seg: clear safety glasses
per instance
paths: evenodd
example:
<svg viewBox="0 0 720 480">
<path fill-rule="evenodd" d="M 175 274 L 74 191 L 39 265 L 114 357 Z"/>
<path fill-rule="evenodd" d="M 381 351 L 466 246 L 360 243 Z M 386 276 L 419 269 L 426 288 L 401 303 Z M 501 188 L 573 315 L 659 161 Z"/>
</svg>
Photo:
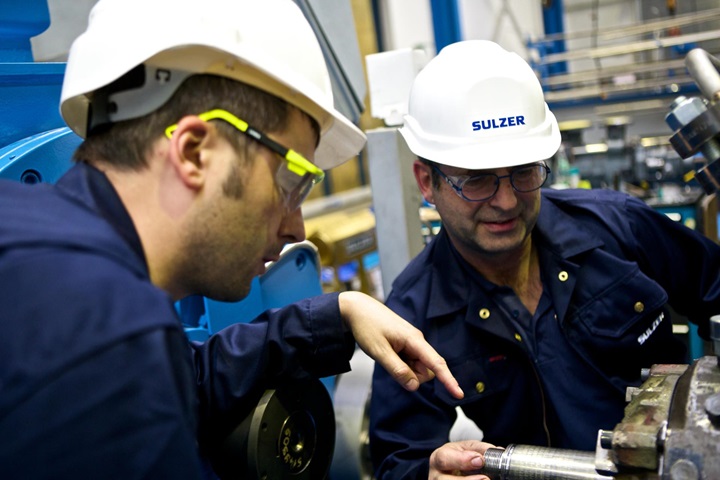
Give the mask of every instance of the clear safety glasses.
<svg viewBox="0 0 720 480">
<path fill-rule="evenodd" d="M 455 176 L 445 174 L 433 163 L 432 168 L 441 175 L 446 182 L 451 186 L 458 196 L 468 201 L 477 202 L 489 200 L 497 193 L 501 179 L 508 178 L 514 190 L 523 193 L 531 192 L 540 188 L 546 181 L 550 172 L 549 167 L 543 162 L 514 168 L 508 175 L 499 176 L 493 173 Z"/>
<path fill-rule="evenodd" d="M 222 109 L 215 109 L 197 115 L 202 121 L 208 121 L 216 119 L 223 120 L 280 156 L 285 160 L 276 173 L 275 178 L 285 197 L 285 204 L 289 211 L 293 211 L 299 208 L 310 192 L 314 185 L 322 181 L 325 175 L 322 170 L 294 150 L 284 147 L 236 116 Z M 165 133 L 167 137 L 171 138 L 178 125 L 174 124 L 166 128 Z"/>
</svg>

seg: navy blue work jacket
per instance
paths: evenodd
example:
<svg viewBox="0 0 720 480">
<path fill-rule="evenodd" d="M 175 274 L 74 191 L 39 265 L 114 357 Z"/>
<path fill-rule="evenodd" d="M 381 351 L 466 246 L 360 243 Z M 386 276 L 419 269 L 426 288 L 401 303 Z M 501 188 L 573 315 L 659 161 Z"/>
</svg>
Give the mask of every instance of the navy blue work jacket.
<svg viewBox="0 0 720 480">
<path fill-rule="evenodd" d="M 253 408 L 265 389 L 290 377 L 323 376 L 347 371 L 355 342 L 343 331 L 336 295 L 320 296 L 262 316 L 252 323 L 230 326 L 202 344 L 188 342 L 170 297 L 151 283 L 141 243 L 129 216 L 107 178 L 96 169 L 82 164 L 74 166 L 55 186 L 0 182 L 0 368 L 0 479 L 194 479 L 209 474 L 202 454 L 210 454 Z"/>
<path fill-rule="evenodd" d="M 673 333 L 666 304 L 700 325 L 701 334 L 707 334 L 709 316 L 720 313 L 720 248 L 716 243 L 657 212 L 639 200 L 610 190 L 544 190 L 533 240 L 538 249 L 544 291 L 534 316 L 528 312 L 509 288 L 491 284 L 471 268 L 456 252 L 444 230 L 414 259 L 395 281 L 386 305 L 417 326 L 448 363 L 466 396 L 461 400 L 453 399 L 436 380 L 422 385 L 418 393 L 403 392 L 385 372 L 375 368 L 370 409 L 370 448 L 378 479 L 427 478 L 429 455 L 446 442 L 459 405 L 483 432 L 485 441 L 501 446 L 515 443 L 594 451 L 598 429 L 613 429 L 623 416 L 626 386 L 640 384 L 641 368 L 660 363 L 686 363 L 685 348 Z"/>
</svg>

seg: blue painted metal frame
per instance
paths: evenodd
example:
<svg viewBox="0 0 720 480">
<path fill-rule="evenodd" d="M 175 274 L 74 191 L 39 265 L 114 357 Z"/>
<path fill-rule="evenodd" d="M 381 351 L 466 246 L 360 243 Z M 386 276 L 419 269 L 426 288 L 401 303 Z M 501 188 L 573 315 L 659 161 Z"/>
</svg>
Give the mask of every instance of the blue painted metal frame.
<svg viewBox="0 0 720 480">
<path fill-rule="evenodd" d="M 669 85 L 661 92 L 630 93 L 613 95 L 607 98 L 600 99 L 596 97 L 576 100 L 552 101 L 548 102 L 550 109 L 556 109 L 570 107 L 594 106 L 600 104 L 610 104 L 628 102 L 633 102 L 662 97 L 668 97 L 668 106 L 677 95 L 696 95 L 699 90 L 696 85 L 684 85 L 673 91 Z M 544 0 L 542 10 L 545 35 L 550 36 L 564 33 L 564 5 L 563 0 Z M 537 51 L 540 59 L 550 54 L 562 53 L 566 51 L 565 41 L 561 39 L 543 39 L 535 40 L 531 39 L 527 43 L 528 47 Z M 568 73 L 568 66 L 566 61 L 549 64 L 538 63 L 531 60 L 531 65 L 538 73 L 543 80 L 553 75 Z M 686 44 L 673 47 L 679 56 L 683 54 L 697 45 L 691 44 Z M 548 87 L 543 86 L 544 91 L 552 90 Z"/>
<path fill-rule="evenodd" d="M 564 6 L 562 0 L 550 0 L 543 2 L 542 11 L 545 35 L 563 34 L 565 30 L 564 23 Z M 561 53 L 566 51 L 565 41 L 560 38 L 555 40 L 547 41 L 541 40 L 537 42 L 529 42 L 529 46 L 537 49 L 541 58 L 548 54 Z M 548 65 L 534 65 L 541 74 L 543 78 L 552 75 L 567 73 L 568 67 L 566 62 L 560 62 Z"/>
<path fill-rule="evenodd" d="M 3 62 L 32 62 L 33 60 L 30 38 L 35 36 L 46 30 L 50 24 L 50 18 L 47 0 L 0 0 L 0 46 L 0 56 Z"/>
<path fill-rule="evenodd" d="M 444 47 L 448 45 L 462 40 L 462 33 L 460 23 L 458 0 L 430 0 L 433 26 L 435 39 L 436 51 L 438 52 Z"/>
<path fill-rule="evenodd" d="M 55 63 L 0 63 L 0 89 L 2 93 L 0 97 L 0 146 L 4 146 L 33 134 L 66 126 L 59 113 L 59 101 L 63 76 L 65 69 L 65 64 Z"/>
<path fill-rule="evenodd" d="M 43 182 L 48 183 L 55 183 L 71 166 L 72 153 L 83 140 L 66 127 L 56 129 L 32 135 L 0 149 L 0 178 L 10 179 L 30 184 Z"/>
<path fill-rule="evenodd" d="M 58 108 L 62 81 L 65 67 L 64 63 L 46 63 L 34 62 L 30 39 L 46 30 L 50 24 L 49 10 L 46 0 L 0 0 L 0 88 L 2 92 L 0 96 L 0 146 L 5 146 L 36 133 L 66 126 L 60 116 Z"/>
</svg>

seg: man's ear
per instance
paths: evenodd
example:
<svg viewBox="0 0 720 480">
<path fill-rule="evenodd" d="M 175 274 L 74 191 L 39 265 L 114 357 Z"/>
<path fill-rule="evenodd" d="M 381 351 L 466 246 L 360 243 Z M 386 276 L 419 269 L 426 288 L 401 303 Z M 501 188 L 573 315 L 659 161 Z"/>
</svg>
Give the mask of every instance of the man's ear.
<svg viewBox="0 0 720 480">
<path fill-rule="evenodd" d="M 208 150 L 214 130 L 209 123 L 202 120 L 196 116 L 186 116 L 181 119 L 170 140 L 170 161 L 182 181 L 190 188 L 197 189 L 201 187 L 205 181 L 207 172 Z"/>
<path fill-rule="evenodd" d="M 422 195 L 427 202 L 434 204 L 432 177 L 431 167 L 419 160 L 415 160 L 413 164 L 413 172 Z"/>
</svg>

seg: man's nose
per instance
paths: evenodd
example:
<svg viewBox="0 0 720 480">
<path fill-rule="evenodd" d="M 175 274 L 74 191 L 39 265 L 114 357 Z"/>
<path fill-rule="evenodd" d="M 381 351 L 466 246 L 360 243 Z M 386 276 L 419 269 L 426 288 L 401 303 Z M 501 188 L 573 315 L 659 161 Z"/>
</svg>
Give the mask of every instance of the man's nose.
<svg viewBox="0 0 720 480">
<path fill-rule="evenodd" d="M 295 210 L 287 212 L 280 226 L 280 235 L 286 243 L 296 243 L 305 240 L 306 236 L 301 206 L 295 209 Z"/>
<path fill-rule="evenodd" d="M 498 189 L 495 195 L 489 200 L 493 205 L 501 207 L 505 209 L 513 208 L 517 203 L 516 191 L 513 187 L 510 180 L 510 175 L 498 176 Z"/>
</svg>

